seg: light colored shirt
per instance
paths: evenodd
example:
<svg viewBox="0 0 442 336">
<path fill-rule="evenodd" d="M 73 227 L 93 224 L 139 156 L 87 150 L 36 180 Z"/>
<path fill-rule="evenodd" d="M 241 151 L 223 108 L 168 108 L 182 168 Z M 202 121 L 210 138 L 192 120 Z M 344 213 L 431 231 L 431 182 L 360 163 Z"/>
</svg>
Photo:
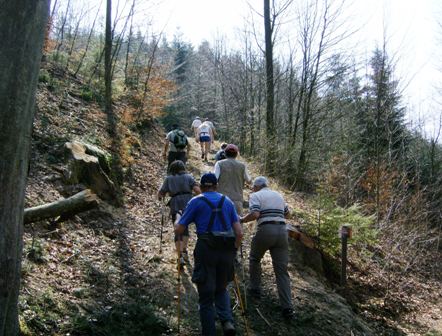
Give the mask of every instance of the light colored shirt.
<svg viewBox="0 0 442 336">
<path fill-rule="evenodd" d="M 198 128 L 202 123 L 203 122 L 199 119 L 194 119 L 196 120 L 193 120 L 191 127 L 194 128 Z"/>
<path fill-rule="evenodd" d="M 207 121 L 204 122 L 206 123 L 213 129 L 211 130 L 215 130 L 215 129 L 214 125 L 212 121 L 207 120 Z"/>
<path fill-rule="evenodd" d="M 251 180 L 250 176 L 248 172 L 245 164 L 233 158 L 228 158 L 223 160 L 215 162 L 214 173 L 218 180 L 218 186 L 217 190 L 221 193 L 227 195 L 231 200 L 243 202 L 243 190 L 245 182 L 250 182 Z"/>
<path fill-rule="evenodd" d="M 264 222 L 272 221 L 285 222 L 285 215 L 288 214 L 288 207 L 283 198 L 281 194 L 266 187 L 256 192 L 251 194 L 249 201 L 249 208 L 251 212 L 256 211 L 261 214 L 257 220 L 258 225 Z"/>
<path fill-rule="evenodd" d="M 198 127 L 198 132 L 199 136 L 211 136 L 211 127 L 205 122 Z"/>
</svg>

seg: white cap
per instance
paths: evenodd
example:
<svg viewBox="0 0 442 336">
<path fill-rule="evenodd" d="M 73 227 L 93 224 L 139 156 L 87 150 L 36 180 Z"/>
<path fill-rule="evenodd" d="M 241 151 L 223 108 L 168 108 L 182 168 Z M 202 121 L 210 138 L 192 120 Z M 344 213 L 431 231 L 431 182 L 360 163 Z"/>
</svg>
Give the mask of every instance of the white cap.
<svg viewBox="0 0 442 336">
<path fill-rule="evenodd" d="M 253 186 L 260 187 L 267 187 L 268 185 L 268 181 L 266 177 L 262 176 L 259 176 L 255 178 L 253 182 Z"/>
</svg>

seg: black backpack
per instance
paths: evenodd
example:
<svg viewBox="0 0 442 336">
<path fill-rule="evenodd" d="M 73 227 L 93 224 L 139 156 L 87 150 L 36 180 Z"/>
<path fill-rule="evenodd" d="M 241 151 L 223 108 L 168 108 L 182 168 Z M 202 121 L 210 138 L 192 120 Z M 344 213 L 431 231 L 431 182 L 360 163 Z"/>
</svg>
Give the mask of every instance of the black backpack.
<svg viewBox="0 0 442 336">
<path fill-rule="evenodd" d="M 173 142 L 174 146 L 178 149 L 184 149 L 187 145 L 187 137 L 184 132 L 185 131 L 179 130 L 174 130 L 174 134 L 173 132 L 174 137 L 173 138 Z"/>
<path fill-rule="evenodd" d="M 219 161 L 222 160 L 226 159 L 227 158 L 224 149 L 219 155 Z"/>
</svg>

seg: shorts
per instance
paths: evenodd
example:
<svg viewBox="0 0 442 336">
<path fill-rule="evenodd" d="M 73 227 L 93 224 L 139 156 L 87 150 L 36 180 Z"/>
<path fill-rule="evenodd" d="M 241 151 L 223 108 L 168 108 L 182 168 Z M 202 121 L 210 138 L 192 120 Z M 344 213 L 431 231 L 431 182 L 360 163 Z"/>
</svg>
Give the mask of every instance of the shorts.
<svg viewBox="0 0 442 336">
<path fill-rule="evenodd" d="M 200 136 L 199 140 L 201 141 L 199 142 L 211 142 L 211 137 L 208 135 L 202 135 L 204 136 Z"/>
</svg>

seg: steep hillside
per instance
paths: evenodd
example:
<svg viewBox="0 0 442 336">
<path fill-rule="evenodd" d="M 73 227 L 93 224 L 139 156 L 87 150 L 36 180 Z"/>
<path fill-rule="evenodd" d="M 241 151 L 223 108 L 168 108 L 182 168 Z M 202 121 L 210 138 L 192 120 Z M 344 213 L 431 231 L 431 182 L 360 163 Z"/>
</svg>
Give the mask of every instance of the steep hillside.
<svg viewBox="0 0 442 336">
<path fill-rule="evenodd" d="M 165 131 L 153 120 L 149 125 L 136 128 L 120 127 L 124 133 L 122 149 L 124 180 L 123 188 L 124 206 L 117 208 L 102 201 L 98 209 L 79 214 L 62 222 L 42 221 L 25 227 L 22 289 L 20 299 L 21 326 L 25 335 L 178 335 L 178 287 L 172 228 L 169 220 L 162 228 L 161 215 L 165 205 L 156 200 L 156 192 L 165 174 L 165 165 L 161 156 Z M 26 207 L 47 203 L 73 194 L 85 186 L 68 186 L 62 181 L 65 168 L 62 149 L 65 141 L 80 140 L 111 151 L 111 142 L 106 131 L 106 117 L 97 103 L 87 102 L 81 81 L 69 77 L 69 87 L 61 90 L 55 84 L 62 79 L 56 69 L 48 68 L 45 72 L 39 87 L 37 116 L 34 125 L 32 154 L 26 199 Z M 348 302 L 322 275 L 296 262 L 296 249 L 294 240 L 291 244 L 292 259 L 290 266 L 294 302 L 297 318 L 292 324 L 287 324 L 280 318 L 275 283 L 270 258 L 267 254 L 263 262 L 264 298 L 259 302 L 248 301 L 246 319 L 251 335 L 406 335 L 398 327 L 364 321 L 369 316 Z M 185 267 L 180 288 L 180 330 L 182 335 L 198 335 L 199 326 L 196 289 L 191 282 L 192 258 L 191 263 Z M 192 139 L 192 151 L 188 169 L 198 178 L 202 172 L 213 169 L 213 163 L 205 164 L 199 159 L 198 147 Z M 241 286 L 247 281 L 247 259 L 253 227 L 248 225 L 244 244 L 243 268 L 237 271 Z M 295 208 L 308 208 L 300 196 L 285 191 L 288 202 Z M 239 334 L 245 335 L 246 325 L 239 309 L 235 307 L 235 316 Z M 115 106 L 116 111 L 121 114 L 126 105 L 120 101 Z M 253 163 L 249 163 L 253 176 L 259 172 Z"/>
</svg>

